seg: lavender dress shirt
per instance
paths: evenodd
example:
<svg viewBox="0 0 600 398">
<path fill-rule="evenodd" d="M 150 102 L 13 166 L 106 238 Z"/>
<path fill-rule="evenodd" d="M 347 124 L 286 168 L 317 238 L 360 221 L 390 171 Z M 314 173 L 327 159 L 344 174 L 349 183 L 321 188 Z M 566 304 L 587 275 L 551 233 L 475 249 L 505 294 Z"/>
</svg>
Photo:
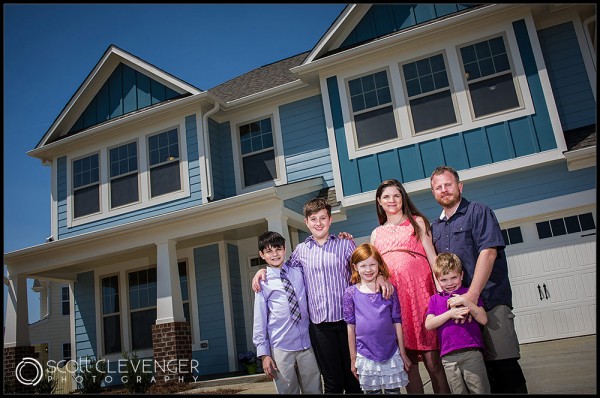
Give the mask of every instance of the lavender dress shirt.
<svg viewBox="0 0 600 398">
<path fill-rule="evenodd" d="M 343 308 L 343 296 L 346 289 L 350 284 L 350 258 L 356 246 L 353 240 L 338 238 L 331 234 L 327 240 L 321 247 L 311 235 L 303 242 L 297 245 L 286 264 L 291 268 L 302 268 L 304 273 L 304 279 L 308 300 L 308 307 L 310 315 L 310 321 L 316 324 L 324 322 L 336 322 L 344 319 Z"/>
<path fill-rule="evenodd" d="M 308 330 L 309 320 L 305 288 L 301 268 L 287 268 L 287 275 L 295 291 L 298 301 L 301 314 L 301 319 L 297 325 L 293 323 L 291 316 L 287 295 L 280 277 L 281 269 L 273 267 L 266 267 L 266 280 L 261 282 L 261 291 L 255 294 L 253 334 L 253 342 L 257 350 L 257 356 L 271 355 L 271 346 L 283 351 L 298 351 L 310 348 L 311 346 Z"/>
</svg>

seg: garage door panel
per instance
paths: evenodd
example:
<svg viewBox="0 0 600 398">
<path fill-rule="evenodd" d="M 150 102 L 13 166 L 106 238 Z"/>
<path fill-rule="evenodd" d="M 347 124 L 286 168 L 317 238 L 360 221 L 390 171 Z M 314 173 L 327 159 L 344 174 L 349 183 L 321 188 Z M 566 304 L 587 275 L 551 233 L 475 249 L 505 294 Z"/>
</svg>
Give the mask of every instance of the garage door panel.
<svg viewBox="0 0 600 398">
<path fill-rule="evenodd" d="M 554 320 L 557 327 L 558 335 L 560 338 L 583 334 L 587 329 L 585 325 L 586 324 L 583 310 L 581 306 L 574 307 L 558 310 L 554 310 L 553 313 Z"/>
<path fill-rule="evenodd" d="M 515 319 L 515 329 L 521 343 L 525 343 L 542 340 L 547 335 L 541 313 L 532 313 L 532 314 L 516 316 Z"/>
<path fill-rule="evenodd" d="M 532 264 L 529 258 L 529 253 L 524 253 L 511 256 L 508 265 L 509 277 L 511 280 L 515 280 L 519 278 L 529 277 L 533 276 Z"/>
<path fill-rule="evenodd" d="M 572 276 L 564 276 L 548 279 L 547 282 L 543 283 L 547 287 L 544 291 L 544 297 L 547 295 L 551 303 L 556 304 L 578 300 L 580 291 L 577 287 L 577 282 L 575 276 L 571 275 Z"/>
<path fill-rule="evenodd" d="M 523 283 L 516 283 L 512 284 L 513 302 L 513 307 L 522 310 L 528 310 L 540 307 L 541 303 L 539 292 L 535 283 L 529 282 Z"/>
<path fill-rule="evenodd" d="M 595 270 L 590 272 L 586 272 L 581 275 L 582 279 L 583 291 L 583 295 L 587 298 L 596 298 L 596 274 Z"/>
</svg>

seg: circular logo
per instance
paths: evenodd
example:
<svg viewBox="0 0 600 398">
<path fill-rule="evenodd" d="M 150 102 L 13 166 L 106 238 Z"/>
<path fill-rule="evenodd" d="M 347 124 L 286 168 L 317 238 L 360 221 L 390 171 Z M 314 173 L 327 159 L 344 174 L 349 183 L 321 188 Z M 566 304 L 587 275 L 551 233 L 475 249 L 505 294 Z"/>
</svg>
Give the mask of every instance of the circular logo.
<svg viewBox="0 0 600 398">
<path fill-rule="evenodd" d="M 21 362 L 17 365 L 15 369 L 15 373 L 17 381 L 24 385 L 30 385 L 34 386 L 38 384 L 41 380 L 44 372 L 42 367 L 40 363 L 36 359 L 29 357 L 24 357 Z M 31 365 L 35 367 L 35 373 L 33 378 L 29 379 L 23 375 L 23 368 L 27 366 L 27 365 Z"/>
</svg>

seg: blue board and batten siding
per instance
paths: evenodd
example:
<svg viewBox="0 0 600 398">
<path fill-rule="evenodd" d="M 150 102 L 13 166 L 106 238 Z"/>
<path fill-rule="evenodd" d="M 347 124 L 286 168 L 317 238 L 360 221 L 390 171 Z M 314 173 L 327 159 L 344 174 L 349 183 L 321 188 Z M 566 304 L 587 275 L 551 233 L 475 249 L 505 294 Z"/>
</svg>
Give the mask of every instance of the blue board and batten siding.
<svg viewBox="0 0 600 398">
<path fill-rule="evenodd" d="M 463 194 L 466 199 L 486 204 L 494 211 L 501 209 L 565 195 L 596 189 L 596 166 L 573 171 L 568 170 L 565 162 L 558 161 L 541 167 L 531 167 L 521 171 L 499 175 L 484 179 L 465 182 Z M 347 209 L 347 220 L 336 223 L 332 228 L 332 233 L 343 231 L 349 232 L 357 238 L 370 236 L 371 232 L 378 224 L 375 206 L 375 195 L 373 191 L 373 201 L 367 204 Z M 411 199 L 418 209 L 431 221 L 440 215 L 441 208 L 434 198 L 430 190 L 410 193 Z M 540 213 L 545 209 L 539 209 Z"/>
<path fill-rule="evenodd" d="M 221 276 L 219 252 L 218 244 L 194 249 L 194 256 L 196 287 L 196 299 L 198 304 L 197 313 L 200 328 L 199 335 L 201 339 L 208 341 L 209 349 L 192 351 L 192 358 L 198 361 L 198 371 L 200 375 L 229 372 L 228 353 L 223 298 L 223 293 L 221 285 Z M 199 334 L 194 332 L 196 336 Z"/>
<path fill-rule="evenodd" d="M 97 316 L 101 316 L 101 314 L 96 314 L 95 305 L 95 296 L 94 273 L 93 271 L 83 273 L 79 273 L 73 290 L 74 299 L 75 337 L 75 348 L 73 358 L 75 359 L 88 357 L 99 359 L 101 355 L 97 348 L 97 335 L 99 331 L 96 330 L 96 324 Z"/>
<path fill-rule="evenodd" d="M 557 147 L 537 69 L 525 23 L 521 20 L 513 23 L 514 29 L 536 113 L 528 116 L 414 144 L 355 159 L 349 159 L 342 115 L 338 84 L 336 76 L 326 79 L 328 89 L 344 195 L 352 195 L 376 189 L 380 181 L 390 178 L 396 178 L 406 182 L 427 178 L 433 169 L 440 164 L 447 164 L 459 170 L 490 164 L 552 149 Z"/>
<path fill-rule="evenodd" d="M 220 124 L 209 118 L 208 124 L 210 147 L 210 154 L 213 185 L 213 199 L 218 200 L 236 196 L 233 159 L 233 153 L 230 129 L 230 122 Z"/>
<path fill-rule="evenodd" d="M 72 127 L 69 132 L 78 131 L 106 121 L 179 96 L 180 94 L 168 87 L 120 62 L 113 72 Z"/>
<path fill-rule="evenodd" d="M 334 185 L 333 174 L 322 99 L 322 95 L 317 95 L 280 106 L 279 111 L 287 177 L 288 183 L 306 180 L 315 177 L 323 177 L 326 188 Z"/>
<path fill-rule="evenodd" d="M 202 203 L 202 197 L 200 179 L 199 151 L 197 135 L 196 116 L 190 115 L 185 118 L 186 147 L 188 163 L 187 162 L 190 191 L 190 196 L 153 206 L 96 221 L 91 222 L 69 228 L 67 224 L 67 196 L 69 192 L 67 185 L 67 164 L 66 157 L 57 158 L 57 202 L 58 240 L 72 236 L 116 226 L 183 209 Z"/>
<path fill-rule="evenodd" d="M 596 124 L 596 103 L 588 77 L 574 27 L 572 21 L 562 24 L 539 30 L 538 35 L 559 115 L 562 127 L 566 131 L 590 125 Z"/>
</svg>

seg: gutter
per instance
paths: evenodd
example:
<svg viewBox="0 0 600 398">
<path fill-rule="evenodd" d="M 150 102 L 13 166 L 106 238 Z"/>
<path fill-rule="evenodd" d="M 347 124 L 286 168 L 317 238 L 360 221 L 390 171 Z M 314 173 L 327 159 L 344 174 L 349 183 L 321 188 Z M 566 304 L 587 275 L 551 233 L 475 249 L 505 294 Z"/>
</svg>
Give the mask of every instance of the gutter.
<svg viewBox="0 0 600 398">
<path fill-rule="evenodd" d="M 206 195 L 202 196 L 209 202 L 213 201 L 214 197 L 213 188 L 212 171 L 210 151 L 209 133 L 208 124 L 208 118 L 212 115 L 219 110 L 220 106 L 218 101 L 214 101 L 214 107 L 202 116 L 203 141 L 204 149 L 204 155 L 205 171 L 204 175 L 206 183 Z"/>
</svg>

